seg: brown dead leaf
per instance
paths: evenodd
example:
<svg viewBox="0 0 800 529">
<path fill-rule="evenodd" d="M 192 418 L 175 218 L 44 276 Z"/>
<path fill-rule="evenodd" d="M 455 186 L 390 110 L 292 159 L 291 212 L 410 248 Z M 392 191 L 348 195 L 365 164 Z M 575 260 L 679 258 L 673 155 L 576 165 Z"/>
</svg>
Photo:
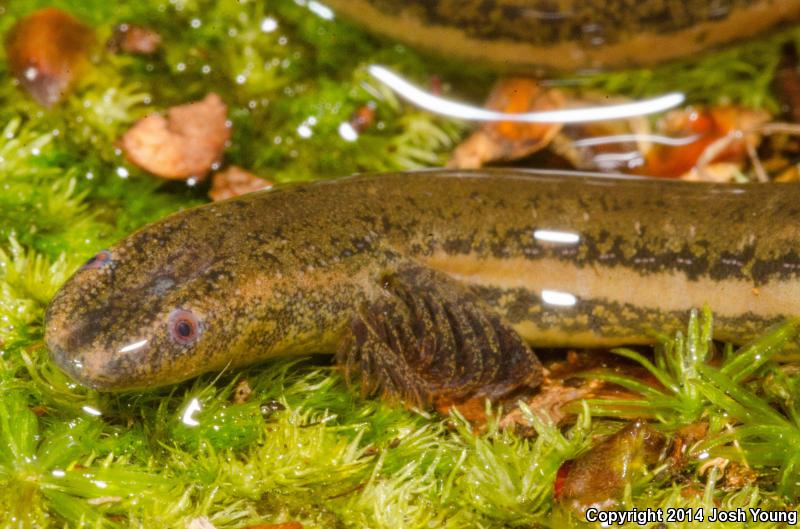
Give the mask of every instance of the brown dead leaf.
<svg viewBox="0 0 800 529">
<path fill-rule="evenodd" d="M 468 421 L 479 426 L 485 424 L 487 419 L 486 412 L 486 405 L 485 398 L 476 397 L 456 402 L 448 399 L 439 399 L 434 402 L 434 406 L 437 412 L 443 415 L 448 414 L 453 411 L 457 411 L 463 417 Z"/>
<path fill-rule="evenodd" d="M 692 168 L 679 178 L 689 181 L 705 181 L 723 183 L 728 183 L 734 180 L 735 176 L 741 172 L 742 167 L 740 163 L 722 162 L 716 162 L 703 167 L 702 170 L 697 167 Z"/>
<path fill-rule="evenodd" d="M 673 137 L 685 137 L 696 136 L 697 140 L 681 146 L 655 145 L 645 154 L 645 163 L 635 171 L 640 174 L 672 178 L 685 177 L 692 179 L 691 171 L 696 168 L 698 172 L 695 176 L 699 179 L 708 180 L 712 176 L 703 174 L 713 162 L 724 162 L 735 164 L 740 170 L 748 156 L 748 150 L 757 147 L 761 137 L 755 130 L 768 121 L 770 116 L 765 111 L 732 106 L 720 106 L 707 108 L 696 108 L 690 107 L 668 113 L 658 124 L 658 133 Z M 714 176 L 722 179 L 724 171 L 718 171 Z"/>
<path fill-rule="evenodd" d="M 774 180 L 775 182 L 784 183 L 792 182 L 796 182 L 800 181 L 800 170 L 796 165 L 792 165 L 794 166 L 789 167 L 780 173 Z"/>
<path fill-rule="evenodd" d="M 218 172 L 213 175 L 212 183 L 212 187 L 208 194 L 213 201 L 219 201 L 252 192 L 272 187 L 272 182 L 261 178 L 237 166 L 232 166 L 224 171 Z"/>
<path fill-rule="evenodd" d="M 626 486 L 645 473 L 651 467 L 662 461 L 663 448 L 668 442 L 667 438 L 644 421 L 638 420 L 629 424 L 616 433 L 608 437 L 577 458 L 564 463 L 558 471 L 554 487 L 554 495 L 557 501 L 571 509 L 576 513 L 583 513 L 590 507 L 606 509 L 614 506 L 622 499 Z"/>
<path fill-rule="evenodd" d="M 152 114 L 138 121 L 121 138 L 121 146 L 130 162 L 158 176 L 169 179 L 203 178 L 217 161 L 221 158 L 224 147 L 232 132 L 226 118 L 227 107 L 216 93 L 210 93 L 202 101 L 169 108 L 166 118 L 159 114 Z"/>
<path fill-rule="evenodd" d="M 456 168 L 478 168 L 489 162 L 500 160 L 514 160 L 530 155 L 547 146 L 561 128 L 561 124 L 521 123 L 513 122 L 491 122 L 485 124 L 475 132 L 455 149 L 448 166 Z M 552 110 L 562 108 L 565 102 L 562 93 L 555 89 L 546 89 L 532 79 L 520 78 L 508 78 L 497 83 L 490 94 L 485 105 L 488 109 L 509 113 L 519 113 Z"/>
<path fill-rule="evenodd" d="M 115 27 L 114 33 L 107 43 L 108 49 L 114 52 L 122 52 L 131 54 L 146 55 L 155 53 L 158 49 L 162 40 L 161 36 L 155 31 L 145 27 L 133 24 L 123 23 Z"/>
<path fill-rule="evenodd" d="M 575 416 L 574 404 L 579 400 L 593 398 L 634 399 L 636 395 L 616 385 L 590 377 L 591 372 L 597 368 L 613 369 L 617 373 L 633 376 L 646 383 L 652 383 L 640 369 L 633 367 L 618 356 L 603 352 L 579 353 L 570 350 L 564 359 L 543 360 L 545 371 L 542 383 L 535 394 L 522 398 L 530 410 L 543 420 L 557 424 L 565 423 Z M 513 407 L 499 422 L 500 428 L 519 427 L 523 431 L 531 427 L 527 419 L 518 407 Z"/>
<path fill-rule="evenodd" d="M 724 487 L 729 490 L 740 490 L 747 486 L 753 485 L 757 481 L 758 473 L 746 465 L 731 461 L 729 465 L 725 468 L 724 477 Z"/>
<path fill-rule="evenodd" d="M 6 40 L 6 49 L 11 71 L 21 84 L 40 105 L 49 107 L 61 100 L 78 78 L 89 62 L 90 53 L 95 42 L 93 30 L 66 12 L 56 8 L 45 8 L 36 11 L 19 21 L 10 31 Z"/>
<path fill-rule="evenodd" d="M 349 123 L 357 133 L 361 133 L 370 127 L 371 127 L 375 119 L 375 104 L 366 104 L 368 105 L 363 105 L 354 111 L 350 117 Z"/>
</svg>

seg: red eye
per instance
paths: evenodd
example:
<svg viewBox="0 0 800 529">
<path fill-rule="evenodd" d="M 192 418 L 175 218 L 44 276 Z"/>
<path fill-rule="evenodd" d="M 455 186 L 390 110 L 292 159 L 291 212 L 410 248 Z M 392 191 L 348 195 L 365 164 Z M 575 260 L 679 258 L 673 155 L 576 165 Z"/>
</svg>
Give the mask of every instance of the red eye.
<svg viewBox="0 0 800 529">
<path fill-rule="evenodd" d="M 103 250 L 88 260 L 81 268 L 81 270 L 95 269 L 99 269 L 111 263 L 112 259 L 111 254 L 108 250 Z"/>
<path fill-rule="evenodd" d="M 182 309 L 175 309 L 170 315 L 168 321 L 169 330 L 172 338 L 177 342 L 181 344 L 189 344 L 195 341 L 201 332 L 201 326 L 199 321 L 195 315 L 190 311 Z"/>
</svg>

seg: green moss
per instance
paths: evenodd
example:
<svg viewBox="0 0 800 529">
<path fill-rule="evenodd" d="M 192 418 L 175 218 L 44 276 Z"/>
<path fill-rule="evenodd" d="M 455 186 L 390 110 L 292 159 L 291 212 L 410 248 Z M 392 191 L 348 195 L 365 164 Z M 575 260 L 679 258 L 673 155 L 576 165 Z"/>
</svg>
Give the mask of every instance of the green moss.
<svg viewBox="0 0 800 529">
<path fill-rule="evenodd" d="M 700 450 L 746 462 L 758 470 L 758 487 L 724 491 L 699 470 L 701 460 L 693 459 L 681 475 L 631 488 L 626 501 L 633 506 L 769 505 L 782 509 L 797 501 L 798 392 L 800 376 L 795 364 L 777 365 L 771 358 L 798 334 L 791 322 L 725 359 L 721 368 L 708 367 L 710 315 L 693 319 L 686 335 L 664 340 L 652 361 L 640 353 L 624 350 L 618 353 L 645 366 L 664 386 L 657 390 L 608 373 L 598 375 L 640 393 L 642 399 L 625 402 L 594 401 L 576 407 L 577 418 L 564 429 L 526 411 L 530 435 L 498 429 L 499 410 L 491 410 L 488 428 L 476 432 L 459 416 L 443 417 L 359 398 L 324 359 L 273 362 L 234 374 L 206 377 L 165 390 L 117 395 L 100 394 L 74 384 L 50 362 L 42 342 L 43 309 L 54 292 L 87 256 L 140 226 L 170 212 L 204 202 L 206 187 L 162 182 L 125 163 L 114 142 L 129 125 L 148 112 L 219 92 L 228 105 L 234 132 L 224 163 L 240 165 L 278 182 L 333 177 L 355 171 L 383 171 L 441 164 L 467 127 L 405 106 L 364 72 L 366 64 L 385 63 L 423 84 L 441 74 L 459 96 L 479 101 L 493 79 L 474 68 L 428 63 L 406 48 L 383 43 L 342 22 L 321 20 L 296 1 L 150 0 L 138 2 L 11 0 L 3 4 L 0 31 L 4 33 L 18 18 L 43 5 L 59 5 L 95 27 L 101 43 L 121 21 L 148 25 L 164 35 L 163 50 L 151 57 L 115 56 L 99 49 L 95 65 L 64 103 L 45 112 L 10 81 L 4 58 L 0 62 L 0 161 L 0 527 L 185 527 L 193 518 L 206 517 L 219 528 L 292 520 L 302 521 L 305 527 L 561 527 L 580 523 L 553 503 L 553 484 L 559 466 L 595 443 L 599 434 L 616 430 L 622 417 L 649 415 L 668 433 L 692 421 L 713 418 L 712 435 Z M 681 88 L 697 103 L 724 98 L 748 104 L 775 105 L 768 88 L 780 38 L 705 58 L 691 68 L 677 66 L 585 78 L 584 85 L 636 96 Z M 375 108 L 375 121 L 353 142 L 340 137 L 339 126 L 366 104 Z M 253 391 L 247 403 L 233 402 L 234 387 L 245 378 Z M 274 32 L 261 31 L 262 20 L 269 17 L 278 24 Z M 306 139 L 296 130 L 304 123 L 312 132 Z"/>
</svg>

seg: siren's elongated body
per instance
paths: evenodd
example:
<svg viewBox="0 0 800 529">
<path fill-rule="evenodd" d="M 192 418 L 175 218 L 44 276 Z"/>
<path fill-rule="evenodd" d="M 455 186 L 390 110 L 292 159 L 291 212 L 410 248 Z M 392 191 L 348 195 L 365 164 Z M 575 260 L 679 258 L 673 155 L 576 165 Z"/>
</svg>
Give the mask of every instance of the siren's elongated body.
<svg viewBox="0 0 800 529">
<path fill-rule="evenodd" d="M 366 28 L 416 46 L 438 52 L 449 59 L 454 56 L 493 64 L 506 69 L 527 70 L 542 68 L 568 70 L 634 66 L 693 56 L 710 48 L 749 38 L 778 26 L 796 22 L 800 19 L 800 2 L 796 0 L 638 0 L 634 2 L 621 0 L 403 0 L 327 0 L 338 13 L 360 23 Z"/>
<path fill-rule="evenodd" d="M 717 185 L 505 170 L 480 172 L 420 172 L 361 177 L 283 187 L 177 213 L 124 239 L 79 272 L 59 292 L 48 309 L 46 338 L 57 362 L 83 382 L 108 390 L 172 383 L 202 373 L 282 355 L 339 351 L 348 366 L 380 379 L 378 385 L 402 391 L 411 370 L 448 380 L 451 389 L 475 372 L 490 370 L 479 382 L 504 393 L 513 385 L 537 383 L 539 363 L 520 345 L 593 347 L 654 342 L 654 333 L 681 329 L 691 308 L 709 304 L 716 316 L 715 336 L 740 343 L 775 322 L 800 312 L 800 185 Z M 428 388 L 418 392 L 424 397 L 437 392 L 436 382 L 415 382 Z"/>
</svg>

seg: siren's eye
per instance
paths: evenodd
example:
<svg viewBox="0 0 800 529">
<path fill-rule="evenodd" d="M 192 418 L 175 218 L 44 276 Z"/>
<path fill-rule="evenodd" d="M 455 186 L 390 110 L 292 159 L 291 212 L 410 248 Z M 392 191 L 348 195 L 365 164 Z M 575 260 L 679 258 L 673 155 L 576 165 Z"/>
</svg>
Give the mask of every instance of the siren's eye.
<svg viewBox="0 0 800 529">
<path fill-rule="evenodd" d="M 81 268 L 81 270 L 99 269 L 111 263 L 112 261 L 111 252 L 107 250 L 103 250 L 98 253 L 89 259 Z"/>
<path fill-rule="evenodd" d="M 177 342 L 181 344 L 189 344 L 195 341 L 201 332 L 201 326 L 199 321 L 195 315 L 190 311 L 182 309 L 176 309 L 169 315 L 168 324 L 171 337 Z"/>
</svg>

